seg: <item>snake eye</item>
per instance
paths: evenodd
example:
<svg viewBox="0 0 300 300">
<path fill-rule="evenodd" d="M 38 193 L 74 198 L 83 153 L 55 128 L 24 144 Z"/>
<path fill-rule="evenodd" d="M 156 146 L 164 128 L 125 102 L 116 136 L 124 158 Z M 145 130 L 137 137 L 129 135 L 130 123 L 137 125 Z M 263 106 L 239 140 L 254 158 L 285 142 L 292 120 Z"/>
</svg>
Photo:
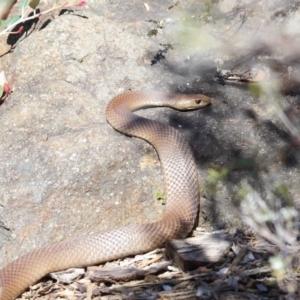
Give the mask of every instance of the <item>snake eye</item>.
<svg viewBox="0 0 300 300">
<path fill-rule="evenodd" d="M 201 102 L 201 100 L 200 99 L 196 99 L 195 102 L 196 104 L 200 104 Z"/>
</svg>

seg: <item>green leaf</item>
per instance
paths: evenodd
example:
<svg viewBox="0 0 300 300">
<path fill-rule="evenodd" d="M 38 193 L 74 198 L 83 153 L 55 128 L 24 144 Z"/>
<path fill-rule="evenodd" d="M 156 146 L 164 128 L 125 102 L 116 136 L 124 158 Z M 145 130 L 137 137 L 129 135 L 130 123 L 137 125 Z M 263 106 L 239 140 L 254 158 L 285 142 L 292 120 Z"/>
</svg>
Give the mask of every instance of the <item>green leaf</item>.
<svg viewBox="0 0 300 300">
<path fill-rule="evenodd" d="M 166 203 L 166 199 L 165 199 L 163 194 L 160 192 L 156 192 L 156 196 L 157 200 L 160 200 L 162 205 L 165 205 Z"/>
<path fill-rule="evenodd" d="M 25 9 L 28 5 L 29 0 L 23 0 L 20 5 L 20 7 L 21 9 Z"/>
<path fill-rule="evenodd" d="M 0 27 L 7 27 L 18 22 L 20 20 L 21 16 L 19 15 L 20 16 L 15 16 L 10 18 L 5 21 L 0 23 Z"/>
<path fill-rule="evenodd" d="M 152 29 L 154 30 L 150 30 L 147 35 L 150 37 L 155 36 L 156 36 L 158 32 L 157 29 Z"/>
<path fill-rule="evenodd" d="M 29 6 L 33 9 L 35 10 L 39 4 L 40 0 L 30 0 L 29 2 Z"/>
<path fill-rule="evenodd" d="M 239 189 L 237 193 L 237 194 L 239 197 L 239 198 L 243 199 L 248 195 L 249 191 L 246 187 L 243 187 Z"/>
<path fill-rule="evenodd" d="M 209 169 L 208 172 L 210 177 L 212 177 L 214 179 L 219 179 L 219 172 L 218 171 L 213 169 Z"/>
<path fill-rule="evenodd" d="M 289 193 L 289 191 L 287 187 L 285 185 L 281 184 L 276 187 L 277 192 L 283 196 L 284 197 L 288 197 Z"/>
<path fill-rule="evenodd" d="M 209 169 L 208 171 L 209 175 L 211 178 L 212 179 L 217 181 L 226 179 L 227 175 L 228 175 L 229 171 L 227 168 L 223 168 L 219 171 L 214 169 Z"/>
</svg>

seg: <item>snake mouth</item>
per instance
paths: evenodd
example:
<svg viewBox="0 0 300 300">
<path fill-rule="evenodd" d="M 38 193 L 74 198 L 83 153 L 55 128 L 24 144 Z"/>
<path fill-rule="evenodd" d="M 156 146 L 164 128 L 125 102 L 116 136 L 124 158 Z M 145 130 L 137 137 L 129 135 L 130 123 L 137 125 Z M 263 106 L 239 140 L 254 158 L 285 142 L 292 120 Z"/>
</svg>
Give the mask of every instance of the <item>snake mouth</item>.
<svg viewBox="0 0 300 300">
<path fill-rule="evenodd" d="M 200 105 L 200 106 L 204 107 L 212 105 L 211 104 L 211 100 L 209 97 L 209 100 L 201 100 Z"/>
</svg>

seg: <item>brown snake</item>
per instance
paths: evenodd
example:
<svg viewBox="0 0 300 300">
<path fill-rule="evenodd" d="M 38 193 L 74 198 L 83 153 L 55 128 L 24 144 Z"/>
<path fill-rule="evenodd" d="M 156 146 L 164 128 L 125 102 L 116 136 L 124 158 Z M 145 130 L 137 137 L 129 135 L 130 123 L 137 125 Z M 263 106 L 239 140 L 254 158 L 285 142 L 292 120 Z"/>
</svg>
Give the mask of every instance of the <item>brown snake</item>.
<svg viewBox="0 0 300 300">
<path fill-rule="evenodd" d="M 198 211 L 199 203 L 199 191 L 197 170 L 191 151 L 182 134 L 170 126 L 138 116 L 132 112 L 140 108 L 160 106 L 166 106 L 181 110 L 186 110 L 202 108 L 210 104 L 210 98 L 200 94 L 195 95 L 164 93 L 151 91 L 126 92 L 114 98 L 107 106 L 106 114 L 108 122 L 118 131 L 127 135 L 141 138 L 153 145 L 159 155 L 164 175 L 165 193 L 167 204 L 163 217 L 159 221 L 151 223 L 131 225 L 93 235 L 79 237 L 55 243 L 29 253 L 13 261 L 0 271 L 0 300 L 7 300 L 14 299 L 29 286 L 33 284 L 48 273 L 66 269 L 72 267 L 82 267 L 97 264 L 127 256 L 146 252 L 162 246 L 166 240 L 185 237 L 193 228 Z"/>
</svg>

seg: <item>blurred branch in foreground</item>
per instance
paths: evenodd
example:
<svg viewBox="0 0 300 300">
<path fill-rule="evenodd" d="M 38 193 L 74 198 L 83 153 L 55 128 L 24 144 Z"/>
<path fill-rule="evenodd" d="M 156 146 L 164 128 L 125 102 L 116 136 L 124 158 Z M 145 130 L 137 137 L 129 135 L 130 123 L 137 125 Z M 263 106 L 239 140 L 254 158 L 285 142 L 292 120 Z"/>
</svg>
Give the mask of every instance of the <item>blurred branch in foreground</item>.
<svg viewBox="0 0 300 300">
<path fill-rule="evenodd" d="M 263 78 L 254 82 L 249 77 L 248 83 L 249 89 L 262 99 L 267 102 L 285 126 L 292 138 L 293 146 L 300 147 L 300 126 L 299 122 L 300 104 L 298 96 L 300 95 L 300 9 L 300 1 L 296 0 L 284 1 L 275 0 L 271 1 L 247 0 L 233 1 L 229 0 L 219 1 L 202 1 L 188 0 L 171 8 L 172 18 L 167 22 L 165 29 L 174 40 L 182 46 L 176 48 L 177 53 L 186 57 L 192 61 L 190 68 L 197 76 L 201 70 L 201 63 L 208 58 L 213 60 L 218 71 L 217 77 L 223 71 L 235 74 L 242 78 L 248 72 L 264 74 Z M 293 101 L 286 101 L 285 95 L 295 96 Z M 235 80 L 224 77 L 224 81 Z M 199 68 L 194 64 L 198 60 Z"/>
<path fill-rule="evenodd" d="M 269 262 L 275 277 L 281 289 L 291 294 L 295 293 L 297 290 L 298 282 L 297 278 L 298 274 L 300 247 L 298 240 L 299 238 L 299 212 L 292 206 L 279 207 L 276 211 L 268 206 L 268 204 L 262 199 L 260 194 L 249 185 L 244 188 L 244 196 L 241 205 L 241 209 L 243 221 L 251 227 L 257 234 L 278 247 L 279 249 L 279 254 L 269 257 Z"/>
</svg>

